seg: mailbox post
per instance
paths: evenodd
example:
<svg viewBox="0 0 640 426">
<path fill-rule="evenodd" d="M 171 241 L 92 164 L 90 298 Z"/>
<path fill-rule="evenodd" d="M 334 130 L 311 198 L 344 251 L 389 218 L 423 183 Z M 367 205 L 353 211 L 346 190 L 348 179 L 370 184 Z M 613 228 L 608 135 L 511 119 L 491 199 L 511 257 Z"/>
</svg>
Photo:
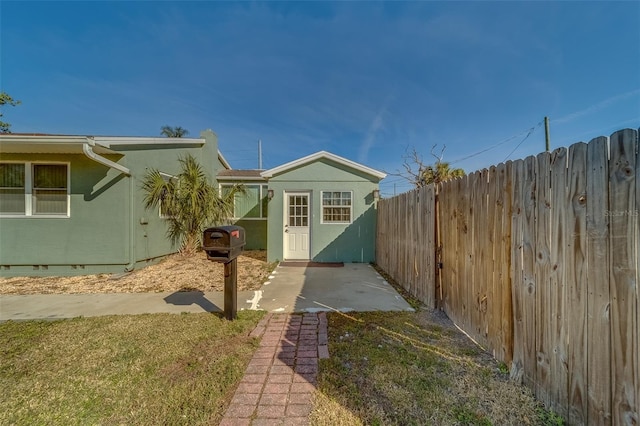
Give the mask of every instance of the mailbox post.
<svg viewBox="0 0 640 426">
<path fill-rule="evenodd" d="M 244 228 L 237 226 L 222 226 L 205 229 L 203 236 L 203 249 L 206 251 L 208 260 L 220 263 L 224 263 L 224 315 L 227 320 L 232 320 L 236 318 L 237 310 L 237 258 L 244 249 L 245 243 L 245 232 Z"/>
</svg>

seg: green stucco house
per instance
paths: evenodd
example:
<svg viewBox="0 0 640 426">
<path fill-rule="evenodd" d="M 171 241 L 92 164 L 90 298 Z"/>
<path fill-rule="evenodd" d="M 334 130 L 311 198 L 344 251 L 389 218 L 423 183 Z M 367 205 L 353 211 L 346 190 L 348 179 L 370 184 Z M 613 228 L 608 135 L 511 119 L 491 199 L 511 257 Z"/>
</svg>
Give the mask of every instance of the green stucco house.
<svg viewBox="0 0 640 426">
<path fill-rule="evenodd" d="M 213 180 L 219 171 L 230 167 L 219 152 L 216 135 L 211 130 L 202 132 L 200 138 L 99 137 L 9 134 L 0 135 L 0 276 L 72 275 L 128 271 L 145 265 L 176 251 L 166 236 L 166 224 L 159 211 L 153 212 L 144 208 L 141 182 L 148 168 L 158 169 L 169 178 L 180 171 L 179 158 L 191 154 L 197 159 Z"/>
<path fill-rule="evenodd" d="M 100 137 L 11 134 L 0 135 L 0 276 L 73 275 L 130 271 L 156 261 L 177 250 L 166 237 L 166 222 L 160 211 L 154 212 L 144 207 L 141 183 L 149 168 L 159 169 L 168 179 L 180 172 L 178 159 L 190 154 L 198 160 L 212 181 L 218 184 L 221 192 L 240 182 L 246 189 L 245 194 L 236 196 L 233 217 L 230 222 L 245 227 L 247 238 L 246 249 L 267 249 L 268 260 L 306 260 L 320 262 L 372 262 L 375 258 L 376 202 L 383 173 L 327 152 L 322 151 L 269 170 L 233 170 L 219 151 L 217 137 L 208 129 L 197 138 Z"/>
<path fill-rule="evenodd" d="M 319 262 L 373 262 L 375 258 L 376 203 L 379 196 L 379 183 L 386 174 L 327 152 L 322 151 L 263 172 L 259 174 L 268 181 L 267 255 L 269 260 L 309 260 Z"/>
</svg>

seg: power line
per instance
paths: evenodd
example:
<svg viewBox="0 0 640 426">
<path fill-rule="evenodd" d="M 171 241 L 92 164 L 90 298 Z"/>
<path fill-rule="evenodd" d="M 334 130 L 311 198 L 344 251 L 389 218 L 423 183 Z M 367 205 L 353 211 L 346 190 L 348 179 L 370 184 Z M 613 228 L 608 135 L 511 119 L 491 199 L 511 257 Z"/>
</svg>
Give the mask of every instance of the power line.
<svg viewBox="0 0 640 426">
<path fill-rule="evenodd" d="M 540 121 L 537 125 L 532 127 L 506 139 L 500 142 L 482 150 L 464 157 L 454 160 L 449 162 L 449 164 L 453 164 L 475 157 L 507 143 L 514 139 L 515 139 L 524 134 L 527 133 L 527 137 L 534 129 L 542 124 Z M 521 141 L 518 146 L 523 142 Z"/>
<path fill-rule="evenodd" d="M 527 134 L 513 150 L 507 155 L 503 161 L 503 162 L 507 160 L 529 137 L 535 130 L 536 128 L 541 126 L 542 122 L 539 122 L 536 126 L 532 127 Z"/>
</svg>

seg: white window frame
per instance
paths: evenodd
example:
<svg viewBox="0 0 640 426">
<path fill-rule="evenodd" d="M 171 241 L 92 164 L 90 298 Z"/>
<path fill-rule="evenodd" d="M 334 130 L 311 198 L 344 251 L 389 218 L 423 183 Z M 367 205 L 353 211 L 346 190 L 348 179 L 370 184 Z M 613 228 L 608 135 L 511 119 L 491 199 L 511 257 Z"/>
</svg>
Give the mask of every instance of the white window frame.
<svg viewBox="0 0 640 426">
<path fill-rule="evenodd" d="M 69 218 L 71 214 L 70 207 L 71 205 L 70 200 L 71 172 L 70 162 L 52 161 L 2 161 L 2 163 L 23 164 L 25 168 L 25 185 L 24 189 L 25 203 L 25 210 L 24 214 L 8 213 L 0 213 L 0 217 L 5 218 L 33 218 L 52 219 Z M 33 208 L 33 174 L 35 165 L 66 165 L 67 177 L 66 213 L 62 214 L 46 214 L 34 213 Z"/>
<path fill-rule="evenodd" d="M 177 176 L 172 175 L 164 172 L 158 172 L 165 181 L 166 182 L 168 182 L 173 179 L 177 179 Z M 158 214 L 161 219 L 171 219 L 175 216 L 168 215 L 165 215 L 162 211 L 162 207 L 161 202 L 158 207 Z"/>
<path fill-rule="evenodd" d="M 236 185 L 240 184 L 246 187 L 255 186 L 259 186 L 259 205 L 260 217 L 249 218 L 245 217 L 240 218 L 236 216 L 235 200 L 234 198 L 233 214 L 231 219 L 235 221 L 239 220 L 256 221 L 263 221 L 267 220 L 267 216 L 263 210 L 263 204 L 262 202 L 263 198 L 267 197 L 268 185 L 263 183 L 219 183 L 219 193 L 221 197 L 223 188 L 230 188 Z"/>
<path fill-rule="evenodd" d="M 353 223 L 353 204 L 354 196 L 353 191 L 348 191 L 336 189 L 337 190 L 320 190 L 320 207 L 321 209 L 320 214 L 320 218 L 321 224 L 334 225 L 347 225 Z M 334 193 L 332 192 L 349 193 L 350 197 L 351 204 L 348 206 L 326 206 L 323 204 L 324 198 L 324 193 Z M 328 208 L 336 208 L 336 207 L 349 209 L 349 221 L 327 221 L 323 218 L 325 217 L 324 212 L 325 207 Z"/>
</svg>

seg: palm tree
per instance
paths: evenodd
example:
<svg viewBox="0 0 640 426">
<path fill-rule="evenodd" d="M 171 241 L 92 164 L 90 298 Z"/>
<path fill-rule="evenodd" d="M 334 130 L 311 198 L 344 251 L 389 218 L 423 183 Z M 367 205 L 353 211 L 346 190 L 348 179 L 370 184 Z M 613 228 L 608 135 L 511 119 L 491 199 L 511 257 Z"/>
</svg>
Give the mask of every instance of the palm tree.
<svg viewBox="0 0 640 426">
<path fill-rule="evenodd" d="M 455 178 L 465 176 L 464 170 L 459 168 L 451 169 L 449 162 L 443 162 L 442 159 L 445 147 L 442 148 L 440 155 L 433 154 L 436 147 L 435 144 L 431 150 L 431 154 L 436 160 L 433 165 L 425 165 L 422 156 L 418 153 L 414 147 L 403 156 L 404 161 L 403 166 L 405 171 L 394 174 L 395 176 L 399 176 L 407 180 L 417 188 L 421 188 L 433 183 L 437 184 Z"/>
<path fill-rule="evenodd" d="M 144 200 L 145 207 L 151 209 L 159 209 L 168 222 L 169 227 L 167 233 L 173 244 L 180 246 L 180 252 L 184 254 L 194 254 L 201 246 L 202 233 L 206 226 L 221 224 L 232 216 L 234 198 L 236 193 L 245 191 L 242 186 L 236 186 L 222 197 L 218 195 L 217 188 L 209 182 L 205 173 L 198 161 L 191 154 L 186 157 L 178 159 L 181 164 L 181 172 L 176 176 L 168 179 L 156 169 L 149 170 L 143 179 L 142 188 L 146 193 Z"/>
<path fill-rule="evenodd" d="M 188 135 L 189 134 L 188 130 L 178 126 L 177 127 L 173 127 L 166 125 L 161 127 L 161 135 L 163 135 L 170 138 L 180 138 Z"/>
<path fill-rule="evenodd" d="M 434 165 L 428 165 L 419 171 L 418 180 L 416 186 L 420 187 L 428 185 L 433 183 L 437 184 L 455 178 L 464 176 L 465 174 L 464 170 L 459 168 L 451 169 L 449 163 L 438 160 Z"/>
</svg>

